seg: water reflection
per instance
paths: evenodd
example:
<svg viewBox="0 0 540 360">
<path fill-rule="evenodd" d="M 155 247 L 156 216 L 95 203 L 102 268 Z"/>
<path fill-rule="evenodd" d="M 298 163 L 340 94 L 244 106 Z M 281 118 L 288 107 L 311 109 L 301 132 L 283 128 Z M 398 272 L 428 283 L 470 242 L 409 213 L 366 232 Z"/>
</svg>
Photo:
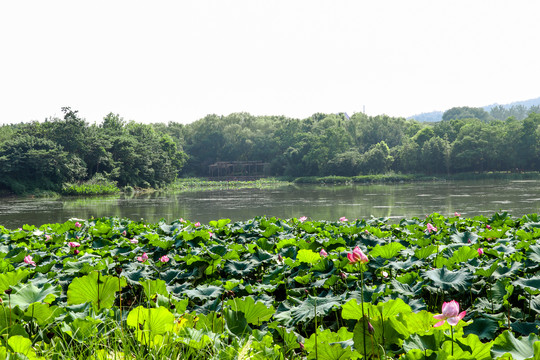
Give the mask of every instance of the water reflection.
<svg viewBox="0 0 540 360">
<path fill-rule="evenodd" d="M 290 186 L 268 189 L 223 190 L 177 194 L 145 194 L 137 196 L 47 199 L 4 199 L 0 201 L 0 224 L 10 228 L 15 228 L 27 223 L 37 225 L 46 223 L 63 222 L 72 217 L 83 218 L 110 216 L 127 217 L 136 220 L 143 218 L 149 221 L 165 220 L 170 221 L 181 217 L 205 223 L 214 219 L 229 218 L 235 221 L 264 215 L 286 218 L 305 216 L 315 219 L 337 219 L 342 216 L 352 219 L 358 218 L 387 217 L 396 222 L 405 217 L 422 217 L 434 211 L 448 216 L 458 210 L 463 216 L 490 215 L 498 211 L 508 211 L 514 216 L 521 216 L 528 213 L 537 213 L 540 209 L 540 181 L 493 181 L 460 181 L 381 185 L 313 186 Z"/>
</svg>

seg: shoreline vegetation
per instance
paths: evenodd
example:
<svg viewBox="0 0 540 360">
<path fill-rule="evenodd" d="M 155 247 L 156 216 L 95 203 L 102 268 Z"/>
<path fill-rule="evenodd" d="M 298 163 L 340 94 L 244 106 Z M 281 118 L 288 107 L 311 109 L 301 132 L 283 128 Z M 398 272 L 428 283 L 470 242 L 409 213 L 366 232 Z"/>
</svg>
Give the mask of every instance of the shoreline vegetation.
<svg viewBox="0 0 540 360">
<path fill-rule="evenodd" d="M 0 225 L 0 359 L 81 359 L 102 360 L 125 359 L 253 359 L 257 360 L 358 359 L 508 359 L 530 359 L 538 356 L 538 316 L 540 312 L 540 286 L 537 274 L 540 249 L 540 218 L 537 213 L 514 218 L 506 212 L 468 218 L 456 213 L 451 217 L 434 213 L 424 218 L 411 217 L 392 225 L 381 219 L 337 219 L 313 221 L 303 216 L 287 219 L 261 217 L 235 222 L 225 218 L 202 224 L 183 219 L 153 222 L 112 217 L 77 219 L 39 226 L 26 225 L 12 231 Z"/>
<path fill-rule="evenodd" d="M 481 173 L 463 173 L 446 175 L 398 174 L 393 173 L 352 176 L 330 176 L 318 177 L 314 176 L 294 178 L 288 177 L 271 177 L 252 180 L 219 180 L 203 178 L 180 178 L 168 185 L 161 188 L 136 188 L 129 186 L 121 188 L 114 182 L 104 178 L 95 178 L 87 182 L 72 184 L 65 184 L 60 193 L 49 191 L 36 190 L 33 192 L 19 195 L 5 192 L 0 193 L 0 197 L 28 196 L 32 197 L 87 196 L 118 195 L 122 193 L 144 193 L 160 191 L 166 192 L 209 191 L 252 188 L 257 189 L 292 185 L 297 184 L 340 185 L 365 184 L 373 184 L 377 183 L 384 184 L 415 182 L 420 182 L 474 180 L 540 180 L 540 172 L 485 172 Z"/>
<path fill-rule="evenodd" d="M 436 123 L 422 123 L 415 120 L 381 115 L 377 116 L 317 113 L 303 120 L 279 116 L 255 116 L 248 113 L 234 113 L 227 116 L 209 115 L 190 124 L 170 123 L 141 124 L 132 120 L 126 121 L 118 114 L 109 113 L 100 123 L 90 124 L 73 109 L 63 107 L 64 118 L 54 117 L 42 121 L 0 126 L 0 192 L 46 196 L 71 195 L 113 194 L 119 191 L 134 192 L 174 188 L 181 191 L 189 186 L 177 183 L 179 178 L 204 178 L 225 175 L 241 180 L 262 176 L 295 183 L 358 183 L 416 181 L 476 177 L 476 173 L 503 173 L 540 172 L 540 114 L 536 108 L 530 109 L 519 117 L 502 118 L 510 113 L 488 113 L 482 109 L 463 107 L 450 109 L 443 116 L 443 121 Z M 205 183 L 190 187 L 210 188 Z"/>
</svg>

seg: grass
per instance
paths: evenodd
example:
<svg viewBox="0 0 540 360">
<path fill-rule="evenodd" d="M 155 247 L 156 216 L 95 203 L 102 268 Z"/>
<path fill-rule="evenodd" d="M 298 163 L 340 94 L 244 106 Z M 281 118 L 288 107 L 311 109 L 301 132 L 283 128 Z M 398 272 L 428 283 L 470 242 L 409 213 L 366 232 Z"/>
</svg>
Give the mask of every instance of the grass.
<svg viewBox="0 0 540 360">
<path fill-rule="evenodd" d="M 437 181 L 460 180 L 540 180 L 540 172 L 519 172 L 515 173 L 507 172 L 470 172 L 464 173 L 444 175 L 440 174 L 435 175 L 419 174 L 398 174 L 394 173 L 352 176 L 354 177 L 336 176 L 314 177 L 302 177 L 294 179 L 294 183 L 301 184 L 351 184 L 388 183 L 410 182 L 421 181 Z"/>
<path fill-rule="evenodd" d="M 207 180 L 200 178 L 181 178 L 164 188 L 165 191 L 183 192 L 188 191 L 201 191 L 218 190 L 233 189 L 264 188 L 268 188 L 281 186 L 290 184 L 289 182 L 275 178 L 262 178 L 257 180 L 245 181 L 234 180 L 230 181 L 217 181 Z"/>
</svg>

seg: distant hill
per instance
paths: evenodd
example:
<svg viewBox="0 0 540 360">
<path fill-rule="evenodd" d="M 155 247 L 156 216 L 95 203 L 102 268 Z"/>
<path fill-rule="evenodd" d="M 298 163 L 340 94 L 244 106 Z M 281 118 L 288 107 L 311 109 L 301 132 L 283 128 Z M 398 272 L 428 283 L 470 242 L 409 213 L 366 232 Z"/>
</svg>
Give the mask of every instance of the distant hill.
<svg viewBox="0 0 540 360">
<path fill-rule="evenodd" d="M 540 97 L 536 98 L 522 101 L 518 101 L 507 104 L 498 104 L 496 103 L 489 105 L 481 107 L 488 112 L 493 108 L 500 105 L 506 109 L 513 107 L 511 106 L 516 106 L 521 105 L 527 108 L 540 105 Z M 435 111 L 431 112 L 418 114 L 408 117 L 408 119 L 414 119 L 421 122 L 434 122 L 441 121 L 444 111 Z"/>
</svg>

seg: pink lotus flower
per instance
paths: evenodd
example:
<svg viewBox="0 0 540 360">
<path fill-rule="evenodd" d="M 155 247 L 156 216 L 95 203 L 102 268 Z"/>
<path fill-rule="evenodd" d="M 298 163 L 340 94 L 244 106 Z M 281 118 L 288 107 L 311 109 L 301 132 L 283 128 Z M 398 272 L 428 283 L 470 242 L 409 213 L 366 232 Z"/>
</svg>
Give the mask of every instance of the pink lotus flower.
<svg viewBox="0 0 540 360">
<path fill-rule="evenodd" d="M 366 263 L 370 260 L 367 257 L 357 245 L 352 252 L 353 253 L 349 253 L 348 252 L 347 257 L 351 264 L 358 262 L 362 263 Z"/>
<path fill-rule="evenodd" d="M 33 265 L 35 268 L 36 264 L 33 260 L 33 257 L 29 255 L 25 257 L 24 258 L 24 262 L 27 264 Z"/>
<path fill-rule="evenodd" d="M 485 253 L 484 252 L 482 248 L 478 248 L 478 251 L 477 249 L 479 256 L 481 256 Z"/>
<path fill-rule="evenodd" d="M 347 274 L 342 272 L 338 275 L 340 276 L 342 280 L 346 280 L 347 278 Z"/>
<path fill-rule="evenodd" d="M 79 247 L 80 245 L 80 243 L 76 242 L 69 242 L 68 245 L 69 247 L 74 248 Z"/>
<path fill-rule="evenodd" d="M 197 222 L 193 224 L 195 225 L 193 226 L 197 227 L 201 226 L 200 222 Z"/>
<path fill-rule="evenodd" d="M 142 255 L 142 256 L 137 257 L 137 260 L 140 262 L 145 262 L 148 258 L 148 256 L 145 251 Z"/>
<path fill-rule="evenodd" d="M 323 257 L 327 257 L 328 255 L 328 253 L 323 249 L 321 249 L 319 254 Z"/>
<path fill-rule="evenodd" d="M 457 217 L 460 217 L 462 215 L 460 213 L 456 212 L 453 214 Z"/>
<path fill-rule="evenodd" d="M 433 326 L 436 327 L 443 325 L 446 320 L 449 325 L 453 326 L 457 325 L 460 320 L 466 315 L 466 311 L 459 313 L 459 303 L 454 300 L 450 302 L 444 302 L 442 306 L 442 314 L 435 315 L 434 318 L 440 321 Z"/>
<path fill-rule="evenodd" d="M 389 274 L 388 273 L 387 271 L 382 271 L 382 276 L 385 278 L 387 278 Z"/>
<path fill-rule="evenodd" d="M 122 236 L 126 236 L 127 234 L 125 230 L 122 232 Z"/>
<path fill-rule="evenodd" d="M 213 232 L 209 232 L 209 236 L 212 237 L 214 235 Z"/>
<path fill-rule="evenodd" d="M 76 226 L 74 227 L 81 227 L 82 225 L 78 222 L 77 221 L 74 225 Z"/>
<path fill-rule="evenodd" d="M 168 256 L 165 255 L 161 257 L 160 258 L 159 260 L 163 263 L 165 263 L 169 261 L 170 260 Z"/>
<path fill-rule="evenodd" d="M 179 221 L 181 223 L 185 223 L 186 221 L 182 218 L 180 218 Z"/>
<path fill-rule="evenodd" d="M 486 224 L 486 228 L 489 230 L 493 229 L 492 228 L 489 224 Z"/>
<path fill-rule="evenodd" d="M 133 244 L 138 244 L 138 240 L 134 238 L 133 239 L 129 239 L 129 242 Z"/>
<path fill-rule="evenodd" d="M 75 255 L 78 255 L 80 251 L 77 249 L 75 249 L 74 252 Z"/>
<path fill-rule="evenodd" d="M 51 240 L 52 237 L 49 235 L 45 235 L 45 241 Z"/>
<path fill-rule="evenodd" d="M 427 226 L 427 232 L 430 233 L 433 231 L 434 232 L 438 231 L 437 230 L 436 226 L 435 228 L 431 223 L 428 223 Z"/>
<path fill-rule="evenodd" d="M 303 222 L 307 220 L 307 217 L 305 216 L 303 216 L 298 219 L 300 222 Z"/>
<path fill-rule="evenodd" d="M 347 218 L 343 216 L 344 217 L 342 217 L 338 220 L 342 222 L 346 222 L 349 220 Z"/>
</svg>

